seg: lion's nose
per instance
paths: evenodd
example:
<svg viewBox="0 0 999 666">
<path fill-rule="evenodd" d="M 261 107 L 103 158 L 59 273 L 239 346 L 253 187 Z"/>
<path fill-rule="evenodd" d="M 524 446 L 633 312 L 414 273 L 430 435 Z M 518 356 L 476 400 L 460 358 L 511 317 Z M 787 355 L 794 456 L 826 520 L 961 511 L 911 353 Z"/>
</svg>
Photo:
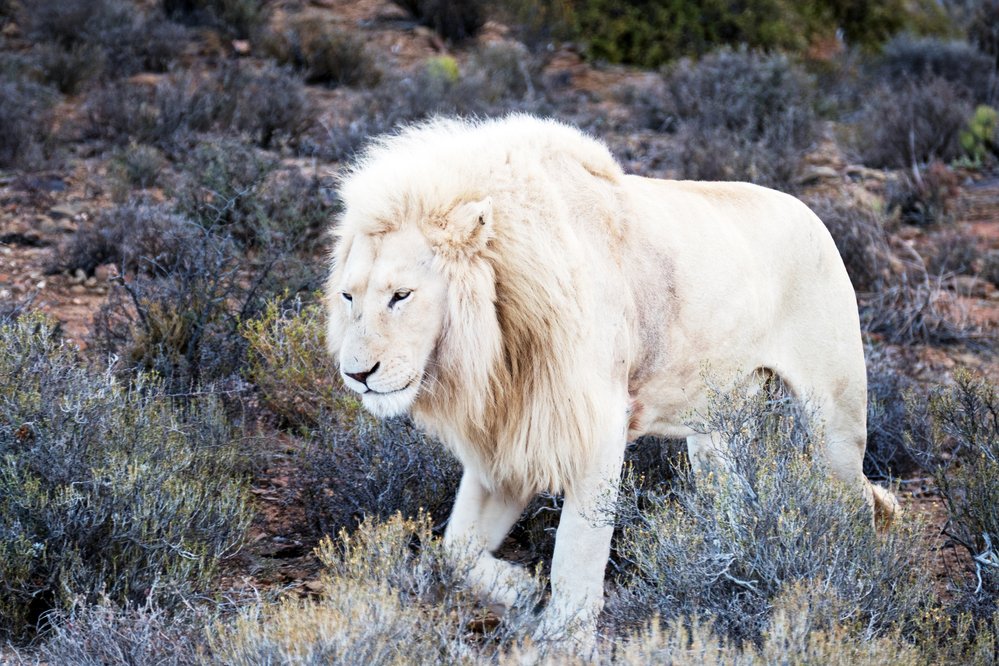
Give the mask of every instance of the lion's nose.
<svg viewBox="0 0 999 666">
<path fill-rule="evenodd" d="M 364 371 L 351 373 L 350 372 L 344 373 L 349 377 L 357 381 L 358 382 L 366 385 L 366 379 L 377 371 L 380 366 L 380 362 L 376 362 L 368 371 Z"/>
</svg>

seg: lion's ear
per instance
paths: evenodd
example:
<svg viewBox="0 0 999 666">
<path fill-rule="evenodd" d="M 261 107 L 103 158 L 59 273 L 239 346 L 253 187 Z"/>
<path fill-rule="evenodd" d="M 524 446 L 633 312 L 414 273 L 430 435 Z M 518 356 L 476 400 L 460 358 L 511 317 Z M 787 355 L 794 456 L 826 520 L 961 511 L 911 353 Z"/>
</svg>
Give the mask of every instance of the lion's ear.
<svg viewBox="0 0 999 666">
<path fill-rule="evenodd" d="M 438 249 L 449 253 L 474 254 L 484 249 L 493 234 L 493 210 L 491 197 L 487 197 L 482 200 L 460 204 L 450 211 L 442 221 L 442 225 L 432 230 L 428 235 L 431 242 Z"/>
</svg>

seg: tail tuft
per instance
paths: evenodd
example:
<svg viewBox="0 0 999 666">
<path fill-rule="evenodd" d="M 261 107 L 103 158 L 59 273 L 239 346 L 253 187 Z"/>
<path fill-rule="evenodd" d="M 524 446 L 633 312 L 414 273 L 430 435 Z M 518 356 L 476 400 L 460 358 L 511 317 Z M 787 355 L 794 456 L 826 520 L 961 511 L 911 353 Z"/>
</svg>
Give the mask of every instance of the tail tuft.
<svg viewBox="0 0 999 666">
<path fill-rule="evenodd" d="M 901 514 L 901 506 L 894 494 L 886 489 L 874 484 L 869 484 L 873 493 L 874 505 L 874 518 L 875 526 L 879 532 L 883 532 L 889 528 L 892 522 L 897 516 Z"/>
</svg>

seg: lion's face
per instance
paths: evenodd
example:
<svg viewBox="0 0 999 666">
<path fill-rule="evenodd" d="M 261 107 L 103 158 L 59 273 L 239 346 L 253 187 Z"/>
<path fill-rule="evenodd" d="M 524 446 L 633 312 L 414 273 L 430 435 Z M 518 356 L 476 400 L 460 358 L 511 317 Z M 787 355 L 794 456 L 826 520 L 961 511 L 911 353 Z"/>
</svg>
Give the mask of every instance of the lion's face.
<svg viewBox="0 0 999 666">
<path fill-rule="evenodd" d="M 331 316 L 331 328 L 336 325 L 343 327 L 333 339 L 343 339 L 337 352 L 344 384 L 359 394 L 365 407 L 378 417 L 391 417 L 407 412 L 416 398 L 427 373 L 427 367 L 442 329 L 445 315 L 447 283 L 443 276 L 434 270 L 434 252 L 425 237 L 417 229 L 409 228 L 374 237 L 364 235 L 353 238 L 337 284 L 331 284 L 330 308 L 341 308 Z"/>
</svg>

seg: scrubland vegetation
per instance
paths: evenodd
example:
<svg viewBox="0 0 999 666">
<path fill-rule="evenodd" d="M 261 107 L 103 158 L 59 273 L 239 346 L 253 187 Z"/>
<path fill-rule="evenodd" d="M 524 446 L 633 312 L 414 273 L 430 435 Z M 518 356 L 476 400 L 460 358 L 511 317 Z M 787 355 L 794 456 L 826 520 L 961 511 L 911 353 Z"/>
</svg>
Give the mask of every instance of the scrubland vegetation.
<svg viewBox="0 0 999 666">
<path fill-rule="evenodd" d="M 999 661 L 999 364 L 996 354 L 999 290 L 999 4 L 993 1 L 785 2 L 547 0 L 267 3 L 257 0 L 0 0 L 0 551 L 0 661 L 55 664 L 570 663 L 583 657 L 559 651 L 559 636 L 532 638 L 561 499 L 536 499 L 500 551 L 536 574 L 518 606 L 500 618 L 461 589 L 462 563 L 445 562 L 439 541 L 461 470 L 451 454 L 403 420 L 376 422 L 344 391 L 324 350 L 321 289 L 338 202 L 334 175 L 373 136 L 438 113 L 489 116 L 523 111 L 565 119 L 604 139 L 629 171 L 657 177 L 746 180 L 788 191 L 807 201 L 829 227 L 857 290 L 869 361 L 868 475 L 899 490 L 905 512 L 884 535 L 873 532 L 868 510 L 852 493 L 833 484 L 811 455 L 824 435 L 803 406 L 776 395 L 719 394 L 711 411 L 690 419 L 725 431 L 738 446 L 732 466 L 693 481 L 678 443 L 645 438 L 629 449 L 596 660 L 611 663 L 993 664 Z"/>
</svg>

